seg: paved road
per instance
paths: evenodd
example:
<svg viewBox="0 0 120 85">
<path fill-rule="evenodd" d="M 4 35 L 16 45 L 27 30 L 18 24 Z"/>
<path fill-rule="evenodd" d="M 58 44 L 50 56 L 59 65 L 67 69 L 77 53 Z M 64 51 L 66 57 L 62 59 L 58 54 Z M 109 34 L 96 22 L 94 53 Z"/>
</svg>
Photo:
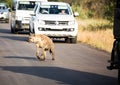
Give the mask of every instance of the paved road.
<svg viewBox="0 0 120 85">
<path fill-rule="evenodd" d="M 35 55 L 35 46 L 33 43 L 29 43 L 27 42 L 28 36 L 27 34 L 11 34 L 9 24 L 1 23 L 0 24 L 0 85 L 117 85 L 117 70 L 110 71 L 106 69 L 107 64 L 108 66 L 107 60 L 111 59 L 110 58 L 110 54 L 99 50 L 97 50 L 89 46 L 82 44 L 67 44 L 63 42 L 56 42 L 55 40 L 55 56 L 56 60 L 54 61 L 51 60 L 51 56 L 47 52 L 47 59 L 44 61 L 38 61 L 38 60 Z"/>
</svg>

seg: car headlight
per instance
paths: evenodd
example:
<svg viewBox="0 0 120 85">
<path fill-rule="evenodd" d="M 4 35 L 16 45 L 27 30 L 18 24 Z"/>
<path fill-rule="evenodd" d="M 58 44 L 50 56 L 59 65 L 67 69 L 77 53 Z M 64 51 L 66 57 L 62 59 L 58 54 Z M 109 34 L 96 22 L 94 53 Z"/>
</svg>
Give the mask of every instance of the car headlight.
<svg viewBox="0 0 120 85">
<path fill-rule="evenodd" d="M 10 14 L 7 12 L 3 12 L 4 15 L 8 16 Z"/>
<path fill-rule="evenodd" d="M 22 20 L 22 17 L 20 16 L 16 16 L 16 20 Z"/>
<path fill-rule="evenodd" d="M 39 24 L 44 25 L 45 25 L 45 22 L 42 20 L 40 20 L 38 19 Z"/>
<path fill-rule="evenodd" d="M 6 14 L 8 14 L 8 12 L 3 12 Z"/>
<path fill-rule="evenodd" d="M 68 25 L 72 25 L 75 24 L 75 21 L 70 21 L 69 20 Z"/>
</svg>

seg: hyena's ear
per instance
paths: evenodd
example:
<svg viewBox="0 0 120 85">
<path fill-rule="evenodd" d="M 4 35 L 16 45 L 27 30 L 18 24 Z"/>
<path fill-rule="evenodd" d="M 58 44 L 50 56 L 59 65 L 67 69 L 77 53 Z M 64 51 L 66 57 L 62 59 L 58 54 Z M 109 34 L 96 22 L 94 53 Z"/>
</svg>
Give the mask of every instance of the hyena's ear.
<svg viewBox="0 0 120 85">
<path fill-rule="evenodd" d="M 37 34 L 34 35 L 35 37 L 39 35 Z"/>
<path fill-rule="evenodd" d="M 29 35 L 32 37 L 33 37 L 36 35 L 34 34 Z"/>
</svg>

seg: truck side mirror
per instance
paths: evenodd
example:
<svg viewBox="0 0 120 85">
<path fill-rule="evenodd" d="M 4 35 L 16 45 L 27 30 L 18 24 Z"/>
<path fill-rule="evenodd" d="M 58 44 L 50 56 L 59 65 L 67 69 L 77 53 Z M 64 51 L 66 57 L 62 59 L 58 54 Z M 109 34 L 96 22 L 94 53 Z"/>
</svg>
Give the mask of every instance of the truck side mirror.
<svg viewBox="0 0 120 85">
<path fill-rule="evenodd" d="M 9 6 L 8 10 L 11 11 L 10 7 Z"/>
<path fill-rule="evenodd" d="M 33 12 L 29 15 L 34 16 L 35 16 L 37 15 Z"/>
<path fill-rule="evenodd" d="M 79 15 L 79 13 L 78 12 L 74 12 L 74 17 L 78 17 Z"/>
<path fill-rule="evenodd" d="M 12 10 L 15 11 L 17 9 L 14 7 L 12 7 Z"/>
</svg>

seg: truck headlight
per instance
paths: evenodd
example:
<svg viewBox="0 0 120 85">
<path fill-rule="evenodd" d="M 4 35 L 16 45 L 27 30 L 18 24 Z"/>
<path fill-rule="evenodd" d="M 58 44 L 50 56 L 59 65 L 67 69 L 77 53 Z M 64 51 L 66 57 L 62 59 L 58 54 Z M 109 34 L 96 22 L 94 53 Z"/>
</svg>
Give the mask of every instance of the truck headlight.
<svg viewBox="0 0 120 85">
<path fill-rule="evenodd" d="M 73 30 L 74 32 L 74 28 L 69 28 L 68 31 L 72 32 Z"/>
<path fill-rule="evenodd" d="M 0 13 L 4 15 L 4 16 L 8 16 L 8 14 L 9 13 L 5 12 Z"/>
<path fill-rule="evenodd" d="M 72 25 L 75 24 L 75 21 L 70 21 L 69 20 L 68 25 Z"/>
<path fill-rule="evenodd" d="M 40 20 L 38 19 L 39 24 L 44 25 L 45 25 L 45 22 L 42 20 Z"/>
<path fill-rule="evenodd" d="M 16 20 L 22 20 L 22 17 L 20 16 L 16 16 Z"/>
</svg>

